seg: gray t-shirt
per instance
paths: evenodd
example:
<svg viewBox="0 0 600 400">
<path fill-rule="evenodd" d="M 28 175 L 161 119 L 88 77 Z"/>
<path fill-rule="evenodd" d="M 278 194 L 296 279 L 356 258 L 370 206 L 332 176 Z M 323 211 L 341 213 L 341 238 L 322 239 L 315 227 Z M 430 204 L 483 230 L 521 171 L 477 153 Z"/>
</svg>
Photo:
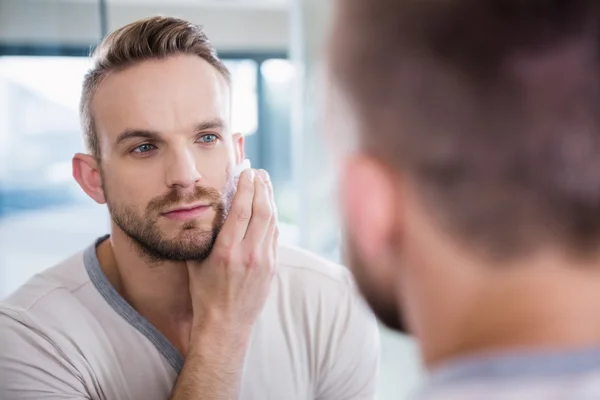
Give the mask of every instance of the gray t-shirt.
<svg viewBox="0 0 600 400">
<path fill-rule="evenodd" d="M 415 399 L 422 400 L 594 400 L 600 400 L 600 347 L 573 351 L 550 351 L 544 352 L 524 351 L 496 356 L 467 358 L 454 361 L 434 371 L 426 386 L 416 394 Z"/>
<path fill-rule="evenodd" d="M 160 332 L 130 306 L 113 288 L 103 273 L 96 256 L 95 246 L 91 248 L 34 277 L 16 292 L 0 304 L 0 399 L 65 400 L 70 399 L 117 400 L 167 400 L 185 359 Z M 376 321 L 358 296 L 348 271 L 342 267 L 295 248 L 281 247 L 279 251 L 279 266 L 266 305 L 255 326 L 246 358 L 241 387 L 241 400 L 369 400 L 374 399 L 379 351 L 379 342 Z"/>
</svg>

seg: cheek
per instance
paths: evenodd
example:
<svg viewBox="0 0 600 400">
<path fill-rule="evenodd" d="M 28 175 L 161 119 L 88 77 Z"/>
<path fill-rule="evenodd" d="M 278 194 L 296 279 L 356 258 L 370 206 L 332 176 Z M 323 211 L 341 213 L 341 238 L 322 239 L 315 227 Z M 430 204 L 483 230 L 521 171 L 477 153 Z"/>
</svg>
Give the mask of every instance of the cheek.
<svg viewBox="0 0 600 400">
<path fill-rule="evenodd" d="M 351 240 L 345 240 L 344 262 L 350 269 L 362 290 L 367 293 L 372 297 L 376 297 L 380 296 L 389 302 L 394 297 L 394 286 L 395 278 L 392 269 L 381 265 L 381 260 L 367 259 L 356 251 L 357 247 L 355 243 Z"/>
<path fill-rule="evenodd" d="M 160 184 L 160 179 L 150 171 L 143 172 L 132 169 L 112 169 L 103 171 L 103 185 L 105 196 L 109 202 L 136 205 L 144 205 L 154 198 L 165 195 L 166 191 L 165 186 Z"/>
<path fill-rule="evenodd" d="M 204 153 L 199 155 L 196 164 L 198 170 L 202 178 L 202 182 L 200 182 L 201 186 L 220 188 L 224 186 L 231 177 L 230 171 L 231 172 L 233 165 L 233 161 L 229 156 L 227 150 L 224 146 L 221 148 L 212 150 L 209 154 Z"/>
<path fill-rule="evenodd" d="M 380 255 L 382 251 L 386 251 L 389 240 L 394 228 L 393 194 L 387 181 L 372 163 L 360 159 L 346 162 L 341 174 L 340 191 L 342 209 L 345 221 L 360 254 L 366 259 L 371 259 Z"/>
</svg>

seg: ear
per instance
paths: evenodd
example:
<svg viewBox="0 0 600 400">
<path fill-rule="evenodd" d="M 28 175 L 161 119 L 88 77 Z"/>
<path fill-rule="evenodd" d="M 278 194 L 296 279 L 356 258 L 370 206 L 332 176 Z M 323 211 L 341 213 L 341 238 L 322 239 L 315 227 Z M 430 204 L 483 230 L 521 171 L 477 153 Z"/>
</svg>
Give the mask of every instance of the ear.
<svg viewBox="0 0 600 400">
<path fill-rule="evenodd" d="M 99 166 L 95 158 L 91 155 L 78 153 L 73 157 L 72 164 L 73 176 L 85 193 L 99 204 L 105 204 L 106 200 L 103 188 Z"/>
<path fill-rule="evenodd" d="M 354 251 L 361 255 L 362 259 L 375 261 L 385 255 L 389 250 L 389 246 L 396 236 L 401 222 L 397 220 L 398 201 L 402 201 L 397 196 L 397 177 L 382 164 L 369 157 L 357 154 L 346 159 L 341 173 L 340 190 L 340 199 L 343 216 L 346 224 L 347 234 L 351 237 L 353 245 L 358 247 Z"/>
<path fill-rule="evenodd" d="M 245 158 L 245 148 L 244 150 L 245 141 L 244 136 L 240 133 L 236 133 L 232 135 L 232 138 L 236 163 L 236 164 L 240 164 Z"/>
</svg>

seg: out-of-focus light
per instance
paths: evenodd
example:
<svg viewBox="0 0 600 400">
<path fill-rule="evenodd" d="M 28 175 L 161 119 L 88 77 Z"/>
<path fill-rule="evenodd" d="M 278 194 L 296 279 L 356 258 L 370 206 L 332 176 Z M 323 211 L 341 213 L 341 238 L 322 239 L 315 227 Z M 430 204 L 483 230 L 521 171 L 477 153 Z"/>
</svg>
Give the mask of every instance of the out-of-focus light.
<svg viewBox="0 0 600 400">
<path fill-rule="evenodd" d="M 72 168 L 70 162 L 60 162 L 52 165 L 47 169 L 46 174 L 46 180 L 54 184 L 63 183 L 67 183 L 72 181 Z"/>
<path fill-rule="evenodd" d="M 15 56 L 13 57 L 3 57 L 0 61 L 0 79 L 5 79 L 34 92 L 43 98 L 77 111 L 82 84 L 82 78 L 91 66 L 91 59 L 82 57 L 37 57 Z"/>
<path fill-rule="evenodd" d="M 264 78 L 269 81 L 275 83 L 285 83 L 289 82 L 292 78 L 294 74 L 294 66 L 290 61 L 282 59 L 272 59 L 266 61 L 262 63 L 261 68 L 261 72 Z"/>
</svg>

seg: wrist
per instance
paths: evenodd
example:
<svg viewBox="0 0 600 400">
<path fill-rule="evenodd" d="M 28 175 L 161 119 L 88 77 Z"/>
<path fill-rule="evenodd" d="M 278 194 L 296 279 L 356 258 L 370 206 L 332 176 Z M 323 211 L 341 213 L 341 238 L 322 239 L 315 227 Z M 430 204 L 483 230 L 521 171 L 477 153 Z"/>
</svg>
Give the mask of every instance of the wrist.
<svg viewBox="0 0 600 400">
<path fill-rule="evenodd" d="M 216 355 L 223 353 L 229 356 L 233 356 L 236 354 L 244 354 L 250 340 L 252 331 L 252 327 L 233 323 L 216 318 L 204 318 L 202 323 L 195 324 L 191 331 L 190 342 L 190 351 L 203 354 L 212 353 Z"/>
</svg>

